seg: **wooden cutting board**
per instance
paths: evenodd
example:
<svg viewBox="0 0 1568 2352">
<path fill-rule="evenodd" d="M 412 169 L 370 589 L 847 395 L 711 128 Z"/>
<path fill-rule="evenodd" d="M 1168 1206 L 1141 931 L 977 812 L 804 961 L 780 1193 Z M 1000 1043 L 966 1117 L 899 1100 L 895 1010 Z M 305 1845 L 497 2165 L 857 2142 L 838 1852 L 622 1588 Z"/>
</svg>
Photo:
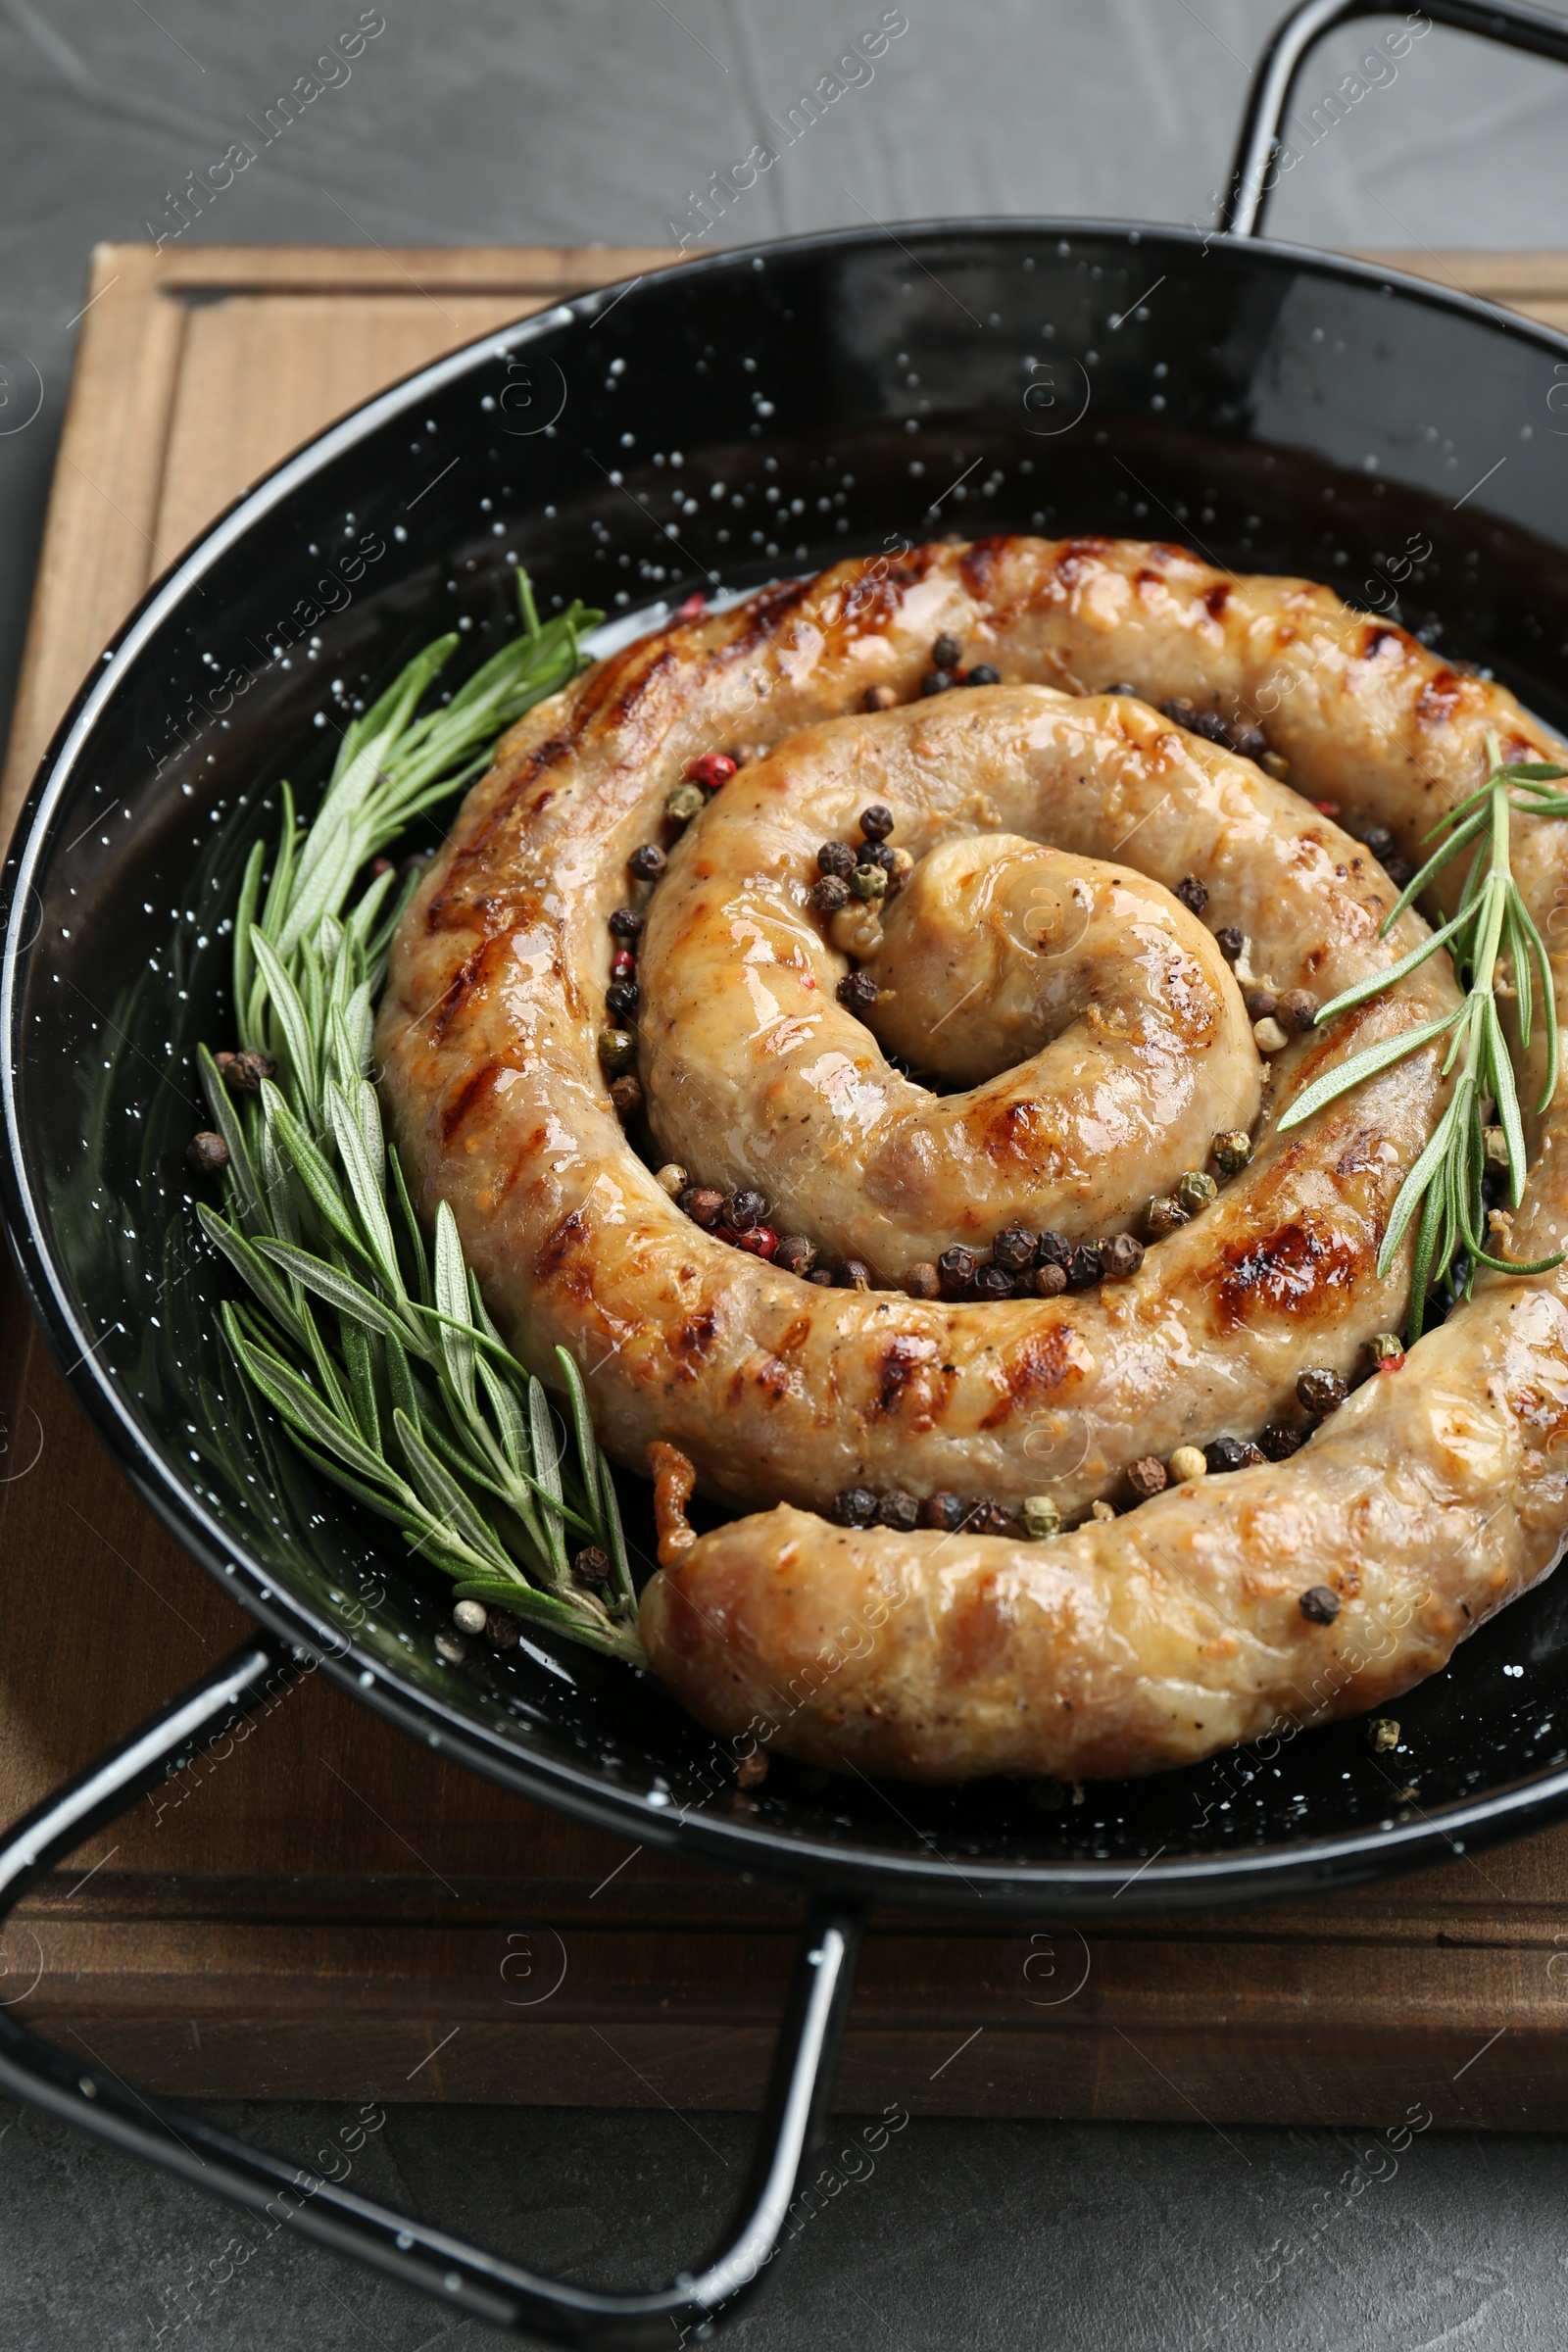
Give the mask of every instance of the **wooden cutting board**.
<svg viewBox="0 0 1568 2352">
<path fill-rule="evenodd" d="M 245 1743 L 118 1824 L 32 1896 L 0 1947 L 0 2001 L 141 2085 L 188 2093 L 744 2107 L 760 2096 L 799 1899 L 632 1849 L 529 1806 L 420 1748 L 314 1676 L 285 1695 Z M 886 1917 L 874 1923 L 844 2069 L 845 2109 L 1185 2120 L 1560 2129 L 1568 2122 L 1568 1828 L 1375 1890 L 1288 1909 L 1052 1933 Z M 54 488 L 0 813 L 6 832 L 53 725 L 104 641 L 157 571 L 244 485 L 328 419 L 418 364 L 571 290 L 662 266 L 672 257 L 646 250 L 149 249 L 98 250 Z M 12 1818 L 243 1636 L 246 1621 L 140 1506 L 64 1390 L 7 1273 L 0 1285 L 0 1817 Z M 1457 255 L 1418 261 L 1427 272 L 1568 325 L 1568 255 Z"/>
</svg>

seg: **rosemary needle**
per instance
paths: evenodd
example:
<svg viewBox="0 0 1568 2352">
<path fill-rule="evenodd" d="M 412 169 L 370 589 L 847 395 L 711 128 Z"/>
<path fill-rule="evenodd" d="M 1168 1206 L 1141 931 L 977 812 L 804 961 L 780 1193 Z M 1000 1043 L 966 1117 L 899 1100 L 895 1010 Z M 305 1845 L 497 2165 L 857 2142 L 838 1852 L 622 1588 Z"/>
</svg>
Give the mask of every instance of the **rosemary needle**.
<svg viewBox="0 0 1568 2352">
<path fill-rule="evenodd" d="M 201 1206 L 203 1230 L 251 1294 L 220 1307 L 222 1333 L 254 1396 L 270 1406 L 300 1453 L 335 1484 L 399 1528 L 411 1546 L 453 1579 L 457 1595 L 496 1605 L 628 1662 L 642 1663 L 633 1585 L 610 1467 L 595 1439 L 580 1370 L 558 1348 L 572 1429 L 564 1446 L 546 1390 L 509 1352 L 486 1310 L 448 1204 L 439 1206 L 430 1242 L 418 1223 L 369 1078 L 374 1008 L 394 931 L 418 878 L 364 872 L 420 815 L 485 770 L 500 733 L 582 668 L 581 636 L 603 616 L 578 605 L 541 624 L 525 573 L 517 574 L 524 628 L 444 703 L 420 710 L 460 639 L 449 633 L 416 657 L 344 735 L 318 813 L 302 824 L 285 784 L 281 832 L 270 859 L 258 842 L 246 867 L 234 922 L 233 998 L 240 1044 L 276 1063 L 277 1078 L 236 1102 L 204 1048 L 200 1067 L 214 1120 L 229 1148 L 224 1216 Z M 587 1544 L 606 1555 L 610 1574 L 597 1592 L 578 1586 L 571 1554 Z"/>
<path fill-rule="evenodd" d="M 1513 809 L 1541 817 L 1568 815 L 1568 796 L 1548 790 L 1568 769 L 1552 763 L 1501 764 L 1495 735 L 1490 735 L 1488 780 L 1434 826 L 1426 839 L 1446 835 L 1407 885 L 1380 929 L 1383 936 L 1448 863 L 1468 848 L 1471 858 L 1456 914 L 1395 966 L 1344 992 L 1318 1010 L 1320 1024 L 1381 993 L 1446 946 L 1466 996 L 1452 1012 L 1366 1050 L 1305 1089 L 1279 1122 L 1280 1132 L 1295 1127 L 1358 1083 L 1446 1034 L 1449 1038 L 1443 1073 L 1457 1072 L 1452 1093 L 1433 1134 L 1402 1181 L 1380 1249 L 1376 1272 L 1383 1277 L 1419 1211 L 1407 1324 L 1409 1343 L 1420 1337 L 1429 1288 L 1442 1281 L 1461 1249 L 1471 1261 L 1464 1292 L 1469 1297 L 1476 1263 L 1523 1276 L 1553 1270 L 1568 1252 L 1527 1262 L 1499 1258 L 1486 1250 L 1487 1214 L 1483 1191 L 1486 1155 L 1482 1102 L 1494 1099 L 1504 1144 L 1512 1203 L 1520 1204 L 1527 1171 L 1527 1153 L 1513 1069 L 1497 1007 L 1497 964 L 1504 953 L 1511 961 L 1522 1047 L 1531 1043 L 1536 974 L 1540 987 L 1547 1067 L 1537 1110 L 1544 1112 L 1557 1087 L 1559 1039 L 1552 971 L 1545 948 L 1510 871 L 1510 828 Z"/>
</svg>

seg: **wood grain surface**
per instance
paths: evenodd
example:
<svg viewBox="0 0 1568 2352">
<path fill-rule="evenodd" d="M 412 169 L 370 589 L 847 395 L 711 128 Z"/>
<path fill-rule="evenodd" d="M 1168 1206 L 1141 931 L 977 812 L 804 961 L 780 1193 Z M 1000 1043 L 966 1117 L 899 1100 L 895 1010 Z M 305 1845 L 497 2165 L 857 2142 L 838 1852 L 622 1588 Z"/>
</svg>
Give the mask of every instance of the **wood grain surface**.
<svg viewBox="0 0 1568 2352">
<path fill-rule="evenodd" d="M 745 2107 L 759 2098 L 799 1912 L 798 1897 L 636 1850 L 525 1804 L 409 1741 L 316 1677 L 305 1678 L 234 1751 L 150 1799 L 44 1884 L 3 1935 L 0 2001 L 141 2085 L 190 2093 Z M 844 2068 L 841 2107 L 941 2113 L 1361 2124 L 1391 2131 L 1416 2113 L 1449 2126 L 1560 2129 L 1568 2122 L 1568 1829 L 1355 1895 L 1250 1914 L 1053 1931 L 883 1916 L 874 1922 Z M 57 469 L 0 808 L 7 832 L 51 730 L 104 641 L 163 566 L 248 483 L 310 433 L 400 374 L 564 292 L 660 267 L 672 257 L 646 250 L 179 249 L 99 248 Z M 141 1506 L 89 1431 L 47 1356 L 8 1271 L 0 1287 L 0 1816 L 12 1818 L 244 1635 L 247 1621 Z M 1568 326 L 1568 255 L 1423 255 L 1388 259 Z"/>
</svg>

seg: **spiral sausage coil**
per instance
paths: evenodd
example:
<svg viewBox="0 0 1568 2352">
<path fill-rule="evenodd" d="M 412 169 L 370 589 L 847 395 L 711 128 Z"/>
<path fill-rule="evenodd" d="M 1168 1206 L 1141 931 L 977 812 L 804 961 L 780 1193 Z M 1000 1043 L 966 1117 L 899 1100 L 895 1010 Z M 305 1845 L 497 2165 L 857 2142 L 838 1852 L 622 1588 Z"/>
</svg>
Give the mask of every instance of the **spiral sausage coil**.
<svg viewBox="0 0 1568 2352">
<path fill-rule="evenodd" d="M 507 1340 L 546 1379 L 559 1343 L 582 1364 L 602 1443 L 627 1466 L 687 1456 L 705 1493 L 744 1515 L 663 1546 L 640 1618 L 655 1668 L 702 1721 L 817 1764 L 941 1782 L 989 1775 L 1124 1776 L 1188 1763 L 1234 1742 L 1375 1705 L 1445 1663 L 1458 1640 L 1550 1565 L 1568 1518 L 1568 1281 L 1489 1275 L 1400 1360 L 1410 1247 L 1376 1272 L 1392 1202 L 1447 1099 L 1438 1047 L 1420 1049 L 1282 1136 L 1278 1122 L 1305 1087 L 1369 1045 L 1425 1024 L 1458 1001 L 1443 954 L 1321 1028 L 1312 1008 L 1395 965 L 1427 932 L 1413 911 L 1379 936 L 1398 892 L 1387 869 L 1487 775 L 1489 729 L 1509 760 L 1562 756 L 1508 694 L 1306 581 L 1233 576 L 1164 545 L 1010 537 L 847 564 L 666 629 L 601 662 L 509 735 L 412 904 L 395 946 L 377 1040 L 392 1126 L 424 1210 L 446 1200 Z M 1568 1231 L 1561 1093 L 1538 1122 L 1509 1253 L 1548 1257 Z M 1553 948 L 1568 868 L 1557 826 L 1519 819 L 1512 871 Z"/>
</svg>

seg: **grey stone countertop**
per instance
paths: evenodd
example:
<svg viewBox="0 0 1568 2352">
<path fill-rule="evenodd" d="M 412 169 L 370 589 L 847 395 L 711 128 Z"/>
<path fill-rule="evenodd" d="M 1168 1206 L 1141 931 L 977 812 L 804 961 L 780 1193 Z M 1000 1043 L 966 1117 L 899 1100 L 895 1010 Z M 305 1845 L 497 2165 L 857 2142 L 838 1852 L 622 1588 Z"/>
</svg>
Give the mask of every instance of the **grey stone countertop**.
<svg viewBox="0 0 1568 2352">
<path fill-rule="evenodd" d="M 873 69 L 714 228 L 713 242 L 936 214 L 1033 212 L 1208 221 L 1253 60 L 1284 0 L 972 0 L 965 8 L 845 9 L 826 0 L 383 0 L 378 30 L 348 71 L 188 232 L 228 242 L 662 241 L 690 220 L 690 196 L 878 22 L 902 24 Z M 747 2348 L 821 2345 L 1180 2352 L 1216 2347 L 1558 2348 L 1568 2288 L 1568 2148 L 1554 2137 L 1424 2136 L 1389 2171 L 1356 2133 L 1204 2127 L 919 2122 L 888 2146 L 873 2174 L 815 2218 L 730 2339 Z M 0 0 L 0 701 L 13 682 L 91 244 L 153 234 L 186 173 L 222 152 L 359 13 L 352 1 L 270 0 L 265 9 L 172 0 Z M 345 2352 L 488 2340 L 487 2332 L 207 2201 L 32 2114 L 0 2102 L 0 2340 L 10 2352 L 115 2352 L 181 2341 L 195 2351 Z M 549 2267 L 625 2284 L 666 2274 L 710 2238 L 742 2176 L 750 2122 L 734 2116 L 399 2107 L 360 2160 L 364 2187 Z M 1428 28 L 1303 157 L 1278 201 L 1276 232 L 1324 245 L 1568 245 L 1568 74 Z M 342 2119 L 329 2107 L 257 2106 L 221 2114 L 305 2162 Z M 1337 32 L 1308 72 L 1326 92 L 1387 38 L 1394 17 Z"/>
</svg>

